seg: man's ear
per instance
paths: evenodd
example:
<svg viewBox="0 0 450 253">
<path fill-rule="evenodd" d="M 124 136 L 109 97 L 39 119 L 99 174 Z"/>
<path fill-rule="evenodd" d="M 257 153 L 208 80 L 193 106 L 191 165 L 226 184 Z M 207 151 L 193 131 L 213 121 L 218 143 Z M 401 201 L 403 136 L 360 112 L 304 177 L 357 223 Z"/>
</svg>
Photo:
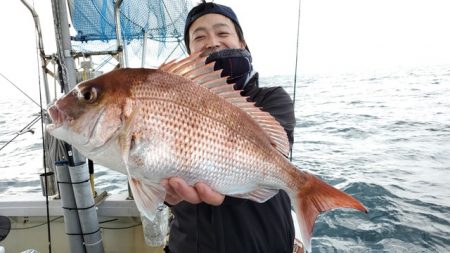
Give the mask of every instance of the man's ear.
<svg viewBox="0 0 450 253">
<path fill-rule="evenodd" d="M 241 40 L 243 41 L 240 41 L 240 44 L 242 49 L 246 48 L 247 45 L 245 40 Z"/>
</svg>

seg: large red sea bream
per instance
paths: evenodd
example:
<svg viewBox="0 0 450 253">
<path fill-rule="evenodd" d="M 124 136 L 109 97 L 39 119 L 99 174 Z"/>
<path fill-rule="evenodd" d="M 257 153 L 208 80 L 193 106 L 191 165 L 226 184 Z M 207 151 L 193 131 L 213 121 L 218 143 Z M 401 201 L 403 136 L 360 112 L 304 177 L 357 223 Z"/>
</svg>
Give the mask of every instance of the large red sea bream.
<svg viewBox="0 0 450 253">
<path fill-rule="evenodd" d="M 153 217 L 159 204 L 165 200 L 165 189 L 159 184 L 162 179 L 174 176 L 180 177 L 190 184 L 204 182 L 220 193 L 262 202 L 270 198 L 281 189 L 289 194 L 298 219 L 301 235 L 306 248 L 310 250 L 310 239 L 316 217 L 321 212 L 340 207 L 353 208 L 366 212 L 365 207 L 351 196 L 329 185 L 313 175 L 298 169 L 287 158 L 289 145 L 285 130 L 271 115 L 258 109 L 230 85 L 220 75 L 220 71 L 214 71 L 212 63 L 205 66 L 204 58 L 195 54 L 178 62 L 166 64 L 157 69 L 118 69 L 91 80 L 80 83 L 74 89 L 54 103 L 49 112 L 53 122 L 47 129 L 50 134 L 72 145 L 83 154 L 97 163 L 129 175 L 130 184 L 138 209 L 149 218 Z"/>
</svg>

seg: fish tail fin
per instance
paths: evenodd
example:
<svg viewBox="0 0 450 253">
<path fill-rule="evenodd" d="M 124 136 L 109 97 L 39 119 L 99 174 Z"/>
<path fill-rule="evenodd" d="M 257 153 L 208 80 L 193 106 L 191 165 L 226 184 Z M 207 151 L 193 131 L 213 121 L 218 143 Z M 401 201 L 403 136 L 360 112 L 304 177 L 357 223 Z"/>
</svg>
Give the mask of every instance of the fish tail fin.
<svg viewBox="0 0 450 253">
<path fill-rule="evenodd" d="M 306 184 L 300 188 L 295 197 L 294 206 L 300 228 L 301 236 L 305 249 L 311 252 L 311 237 L 315 221 L 318 215 L 322 212 L 341 207 L 346 208 L 352 208 L 367 213 L 367 209 L 357 200 L 353 197 L 337 189 L 316 177 L 308 173 Z"/>
</svg>

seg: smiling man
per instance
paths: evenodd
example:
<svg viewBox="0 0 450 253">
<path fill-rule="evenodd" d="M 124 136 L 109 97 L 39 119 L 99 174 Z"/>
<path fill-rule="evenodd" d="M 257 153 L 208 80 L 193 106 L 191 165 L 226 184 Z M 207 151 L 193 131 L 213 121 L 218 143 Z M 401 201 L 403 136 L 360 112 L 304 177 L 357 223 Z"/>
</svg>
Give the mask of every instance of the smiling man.
<svg viewBox="0 0 450 253">
<path fill-rule="evenodd" d="M 207 185 L 202 183 L 191 186 L 179 177 L 174 177 L 161 181 L 167 191 L 166 202 L 171 208 L 174 218 L 171 224 L 169 244 L 165 252 L 182 253 L 292 253 L 294 242 L 294 228 L 291 213 L 291 203 L 287 194 L 281 190 L 274 196 L 263 203 L 258 203 L 251 200 L 222 195 L 216 192 Z M 233 84 L 236 90 L 241 90 L 241 94 L 256 103 L 256 105 L 274 116 L 285 129 L 292 146 L 293 140 L 293 131 L 295 124 L 294 110 L 292 100 L 285 90 L 280 87 L 260 88 L 257 74 L 252 67 L 252 59 L 247 47 L 240 24 L 234 12 L 231 8 L 219 4 L 203 2 L 191 10 L 187 18 L 185 28 L 185 43 L 189 53 L 205 51 L 209 56 L 205 63 L 215 62 L 215 69 L 223 69 L 222 76 L 228 76 L 228 83 Z"/>
</svg>

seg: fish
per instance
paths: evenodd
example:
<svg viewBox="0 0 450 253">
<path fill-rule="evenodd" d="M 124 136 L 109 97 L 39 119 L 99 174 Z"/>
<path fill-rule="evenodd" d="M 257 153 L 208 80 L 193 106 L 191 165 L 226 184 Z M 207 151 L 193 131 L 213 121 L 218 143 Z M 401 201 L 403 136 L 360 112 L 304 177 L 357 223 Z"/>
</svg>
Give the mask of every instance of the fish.
<svg viewBox="0 0 450 253">
<path fill-rule="evenodd" d="M 205 65 L 205 56 L 197 52 L 181 60 L 168 62 L 156 69 L 142 68 L 129 68 L 117 69 L 90 80 L 79 83 L 75 88 L 57 100 L 47 109 L 52 122 L 45 128 L 49 134 L 70 144 L 82 154 L 97 163 L 128 175 L 131 190 L 139 211 L 150 219 L 154 217 L 158 206 L 164 202 L 166 191 L 160 183 L 163 179 L 178 176 L 191 185 L 202 182 L 223 194 L 263 202 L 269 199 L 282 190 L 288 193 L 298 220 L 302 240 L 306 249 L 310 249 L 314 223 L 320 213 L 336 208 L 351 208 L 367 213 L 363 204 L 350 195 L 333 187 L 312 174 L 296 167 L 287 157 L 290 151 L 290 145 L 285 130 L 273 116 L 259 108 L 226 82 L 227 77 L 221 77 L 221 70 L 214 70 L 214 62 Z"/>
</svg>

